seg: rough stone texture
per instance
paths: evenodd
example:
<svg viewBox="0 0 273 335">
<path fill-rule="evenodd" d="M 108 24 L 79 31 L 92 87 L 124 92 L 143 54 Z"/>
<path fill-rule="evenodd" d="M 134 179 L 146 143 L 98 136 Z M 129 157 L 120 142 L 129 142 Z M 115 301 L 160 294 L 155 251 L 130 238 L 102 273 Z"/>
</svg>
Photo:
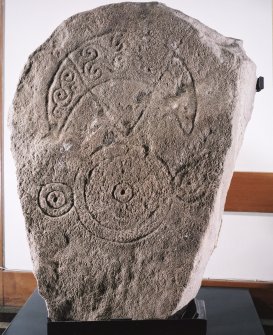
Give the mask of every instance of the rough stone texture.
<svg viewBox="0 0 273 335">
<path fill-rule="evenodd" d="M 245 127 L 250 117 L 255 91 L 255 66 L 246 55 L 239 40 L 225 37 L 180 12 L 157 3 L 123 3 L 102 7 L 73 16 L 60 25 L 46 42 L 30 56 L 19 83 L 11 114 L 12 146 L 17 167 L 19 192 L 24 213 L 35 273 L 42 296 L 46 299 L 50 318 L 54 320 L 88 320 L 114 318 L 166 318 L 190 301 L 197 293 L 207 261 L 215 246 L 221 223 L 221 216 L 237 153 L 241 143 Z"/>
</svg>

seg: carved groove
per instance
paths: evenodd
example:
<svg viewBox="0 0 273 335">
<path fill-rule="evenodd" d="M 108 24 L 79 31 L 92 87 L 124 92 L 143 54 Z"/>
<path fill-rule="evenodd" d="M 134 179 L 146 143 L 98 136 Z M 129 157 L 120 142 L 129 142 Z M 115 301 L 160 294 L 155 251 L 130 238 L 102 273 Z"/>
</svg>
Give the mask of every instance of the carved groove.
<svg viewBox="0 0 273 335">
<path fill-rule="evenodd" d="M 58 217 L 63 215 L 69 212 L 73 206 L 73 194 L 71 189 L 68 185 L 61 183 L 51 183 L 45 185 L 41 187 L 38 198 L 38 203 L 41 210 L 48 216 L 54 217 Z"/>
<path fill-rule="evenodd" d="M 95 235 L 103 239 L 110 240 L 114 242 L 125 243 L 136 241 L 145 237 L 152 233 L 161 226 L 165 216 L 167 215 L 172 201 L 171 182 L 163 169 L 159 166 L 155 157 L 151 154 L 145 153 L 142 147 L 136 147 L 130 150 L 125 149 L 121 155 L 116 156 L 112 159 L 107 159 L 100 160 L 98 157 L 92 169 L 80 171 L 77 177 L 76 189 L 79 190 L 76 197 L 77 201 L 75 205 L 82 224 Z M 141 166 L 141 171 L 137 173 L 132 169 L 134 164 Z M 162 189 L 164 194 L 162 197 Z"/>
<path fill-rule="evenodd" d="M 58 125 L 59 134 L 68 130 L 67 123 L 71 124 L 70 116 L 77 117 L 74 112 L 88 94 L 94 103 L 101 107 L 99 111 L 95 108 L 92 112 L 103 126 L 107 126 L 107 131 L 101 134 L 102 140 L 89 152 L 90 162 L 77 172 L 75 179 L 77 193 L 75 208 L 84 227 L 97 236 L 106 240 L 121 243 L 127 243 L 139 240 L 151 234 L 160 227 L 174 199 L 181 196 L 174 189 L 174 179 L 168 162 L 161 155 L 151 151 L 149 143 L 137 148 L 130 149 L 126 148 L 121 156 L 112 154 L 107 158 L 106 149 L 116 150 L 115 136 L 119 133 L 118 138 L 135 136 L 139 130 L 138 124 L 143 124 L 148 116 L 147 111 L 158 90 L 163 90 L 167 92 L 165 97 L 166 117 L 171 116 L 183 133 L 188 136 L 193 131 L 196 113 L 196 101 L 194 83 L 191 75 L 183 62 L 169 53 L 169 59 L 160 75 L 155 73 L 152 67 L 143 69 L 143 76 L 155 76 L 156 80 L 148 84 L 138 81 L 134 78 L 123 79 L 124 60 L 123 55 L 126 45 L 123 34 L 116 33 L 97 37 L 81 46 L 72 52 L 64 59 L 55 75 L 48 93 L 48 111 L 50 127 Z M 55 216 L 59 213 L 66 212 L 52 207 L 50 201 L 58 194 L 59 203 L 65 202 L 66 197 L 58 193 L 52 195 L 52 199 L 40 200 L 40 208 L 48 215 Z M 112 51 L 112 62 L 107 59 L 103 45 L 106 39 L 110 45 Z M 134 172 L 134 163 L 143 167 Z M 98 152 L 102 150 L 104 159 L 100 161 Z M 173 78 L 173 85 L 168 86 L 169 76 Z M 70 201 L 66 208 L 74 206 Z M 117 66 L 117 56 L 121 63 Z M 100 128 L 94 128 L 94 134 Z M 130 178 L 125 175 L 130 171 Z M 120 101 L 114 97 L 120 96 Z M 128 160 L 132 162 L 127 167 Z M 133 174 L 137 180 L 132 179 Z"/>
</svg>

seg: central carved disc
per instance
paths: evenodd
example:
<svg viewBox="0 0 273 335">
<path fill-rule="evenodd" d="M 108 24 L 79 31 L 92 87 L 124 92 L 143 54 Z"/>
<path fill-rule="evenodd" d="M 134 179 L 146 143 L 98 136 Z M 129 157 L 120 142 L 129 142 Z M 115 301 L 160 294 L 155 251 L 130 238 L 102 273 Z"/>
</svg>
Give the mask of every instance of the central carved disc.
<svg viewBox="0 0 273 335">
<path fill-rule="evenodd" d="M 49 193 L 47 197 L 47 202 L 50 207 L 57 209 L 64 205 L 65 205 L 66 201 L 65 197 L 63 193 L 59 191 L 53 191 Z"/>
<path fill-rule="evenodd" d="M 80 192 L 76 196 L 77 202 L 76 207 L 80 220 L 87 229 L 99 237 L 118 242 L 130 242 L 145 237 L 159 227 L 168 213 L 172 195 L 170 179 L 162 163 L 152 154 L 147 154 L 143 147 L 136 147 L 132 148 L 116 146 L 116 148 L 109 149 L 109 156 L 105 152 L 105 158 L 102 160 L 100 155 L 93 159 L 91 164 L 78 174 L 76 189 Z"/>
<path fill-rule="evenodd" d="M 133 196 L 133 192 L 132 188 L 129 184 L 125 183 L 122 183 L 115 185 L 113 189 L 113 196 L 116 200 L 120 202 L 125 203 L 129 202 L 132 198 Z"/>
</svg>

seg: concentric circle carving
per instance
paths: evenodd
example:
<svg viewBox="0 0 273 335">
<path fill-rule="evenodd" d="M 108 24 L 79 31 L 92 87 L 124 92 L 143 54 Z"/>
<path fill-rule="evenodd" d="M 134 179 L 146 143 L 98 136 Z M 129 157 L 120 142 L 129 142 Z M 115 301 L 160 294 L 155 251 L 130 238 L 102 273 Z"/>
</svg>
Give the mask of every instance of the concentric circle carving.
<svg viewBox="0 0 273 335">
<path fill-rule="evenodd" d="M 142 147 L 136 147 L 129 149 L 124 147 L 118 150 L 119 153 L 115 155 L 111 154 L 103 160 L 98 159 L 94 160 L 79 173 L 76 183 L 76 199 L 75 207 L 82 223 L 89 231 L 99 237 L 110 241 L 119 242 L 131 242 L 142 238 L 150 234 L 154 231 L 161 225 L 169 210 L 171 199 L 171 184 L 170 179 L 160 162 L 151 154 L 146 155 Z"/>
<path fill-rule="evenodd" d="M 41 209 L 46 215 L 54 217 L 58 217 L 63 215 L 70 211 L 73 206 L 73 194 L 71 189 L 68 185 L 60 183 L 49 183 L 51 184 L 44 185 L 41 189 L 39 195 L 39 205 Z"/>
</svg>

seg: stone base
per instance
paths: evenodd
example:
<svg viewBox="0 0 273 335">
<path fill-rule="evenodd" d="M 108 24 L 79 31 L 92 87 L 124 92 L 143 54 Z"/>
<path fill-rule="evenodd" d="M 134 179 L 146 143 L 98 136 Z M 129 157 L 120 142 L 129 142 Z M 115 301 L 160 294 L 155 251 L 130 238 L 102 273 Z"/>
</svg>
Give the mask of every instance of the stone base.
<svg viewBox="0 0 273 335">
<path fill-rule="evenodd" d="M 48 319 L 47 325 L 48 335 L 58 335 L 62 334 L 69 335 L 117 335 L 168 335 L 181 335 L 185 334 L 200 335 L 205 335 L 207 327 L 205 304 L 203 300 L 199 300 L 193 299 L 188 305 L 166 320 L 158 319 L 142 320 L 120 319 L 106 321 L 61 321 L 53 322 Z"/>
</svg>

